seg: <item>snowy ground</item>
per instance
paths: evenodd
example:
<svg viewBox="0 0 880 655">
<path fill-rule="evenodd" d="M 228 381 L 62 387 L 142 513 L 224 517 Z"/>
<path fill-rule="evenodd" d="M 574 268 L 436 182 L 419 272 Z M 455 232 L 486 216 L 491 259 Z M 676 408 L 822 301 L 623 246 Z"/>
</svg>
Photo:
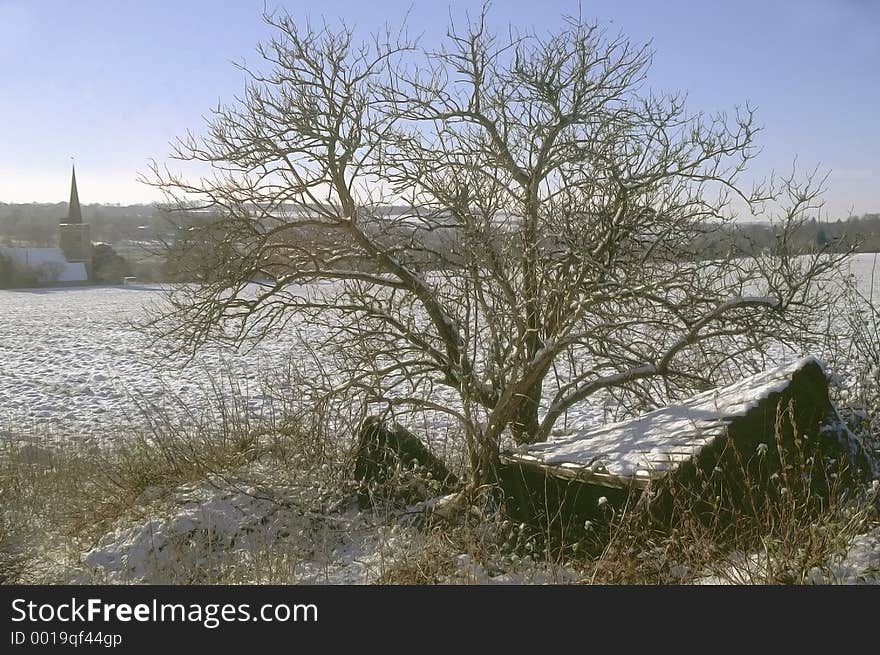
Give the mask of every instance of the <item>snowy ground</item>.
<svg viewBox="0 0 880 655">
<path fill-rule="evenodd" d="M 426 534 L 400 516 L 395 520 L 358 510 L 352 503 L 326 513 L 304 512 L 264 499 L 252 489 L 221 491 L 205 485 L 190 485 L 176 491 L 170 511 L 164 516 L 107 533 L 96 547 L 85 553 L 79 566 L 62 572 L 64 579 L 73 583 L 105 582 L 110 583 L 212 583 L 215 575 L 234 576 L 235 566 L 245 569 L 251 583 L 255 573 L 266 578 L 257 581 L 304 584 L 369 584 L 383 581 L 381 576 L 425 548 Z M 572 570 L 533 561 L 526 557 L 508 557 L 491 572 L 465 552 L 457 556 L 442 581 L 453 584 L 531 584 L 575 582 L 579 576 Z"/>
<path fill-rule="evenodd" d="M 59 581 L 70 583 L 213 583 L 216 575 L 235 580 L 235 567 L 240 567 L 248 582 L 298 584 L 366 584 L 383 582 L 383 577 L 408 560 L 430 552 L 429 535 L 412 525 L 412 516 L 389 517 L 360 511 L 351 502 L 325 512 L 307 511 L 267 499 L 259 489 L 247 486 L 225 491 L 203 484 L 177 488 L 165 511 L 135 525 L 126 525 L 106 534 L 94 548 L 84 553 L 77 564 L 59 570 Z M 439 581 L 454 584 L 567 584 L 584 580 L 584 572 L 524 556 L 494 554 L 482 562 L 468 553 L 459 553 Z M 804 584 L 880 584 L 880 528 L 876 527 L 851 539 L 824 567 L 810 570 Z M 696 585 L 766 584 L 772 567 L 768 553 L 735 553 L 695 578 Z"/>
<path fill-rule="evenodd" d="M 116 431 L 144 424 L 152 406 L 162 407 L 169 416 L 185 407 L 187 412 L 216 407 L 216 394 L 211 382 L 221 382 L 225 393 L 234 388 L 252 416 L 268 418 L 284 414 L 285 388 L 278 375 L 290 360 L 309 369 L 311 362 L 302 360 L 302 339 L 318 339 L 304 327 L 302 336 L 290 331 L 273 336 L 247 351 L 223 350 L 215 346 L 203 347 L 192 362 L 184 355 L 154 349 L 136 326 L 144 321 L 148 309 L 164 299 L 161 286 L 120 287 L 90 287 L 0 291 L 0 446 L 7 440 L 35 439 L 60 443 L 69 438 L 85 439 L 110 436 Z M 566 417 L 569 428 L 601 422 L 603 408 L 585 403 Z M 442 443 L 449 416 L 431 417 L 432 427 Z"/>
<path fill-rule="evenodd" d="M 163 297 L 160 286 L 148 287 L 93 287 L 0 291 L 0 437 L 27 434 L 50 434 L 61 438 L 104 434 L 138 422 L 141 407 L 146 404 L 164 404 L 174 396 L 191 405 L 209 401 L 208 380 L 225 379 L 239 385 L 252 412 L 257 414 L 274 410 L 273 398 L 265 393 L 264 379 L 299 352 L 297 336 L 284 333 L 245 354 L 206 348 L 191 363 L 183 356 L 172 357 L 151 350 L 143 336 L 130 324 L 143 320 L 145 308 Z M 880 266 L 874 267 L 875 255 L 857 255 L 852 268 L 866 293 L 871 292 L 873 278 L 875 296 L 880 295 Z M 602 408 L 585 404 L 569 417 L 569 429 L 598 424 L 602 419 Z"/>
<path fill-rule="evenodd" d="M 208 347 L 191 363 L 183 356 L 169 357 L 152 349 L 133 324 L 144 319 L 146 307 L 162 298 L 161 287 L 82 287 L 12 291 L 0 291 L 0 436 L 6 433 L 84 437 L 101 434 L 139 422 L 142 407 L 151 404 L 163 405 L 176 396 L 188 404 L 208 401 L 208 380 L 233 379 L 243 390 L 254 412 L 270 411 L 260 383 L 265 375 L 283 365 L 294 344 L 294 339 L 277 338 L 245 355 Z"/>
<path fill-rule="evenodd" d="M 168 398 L 178 398 L 192 407 L 210 403 L 209 380 L 232 379 L 243 392 L 251 412 L 265 415 L 274 411 L 276 399 L 265 392 L 264 379 L 299 353 L 299 338 L 294 334 L 273 339 L 244 354 L 207 348 L 193 361 L 152 350 L 133 324 L 143 320 L 146 306 L 162 299 L 162 288 L 154 287 L 95 287 L 0 291 L 0 442 L 31 436 L 58 439 L 99 437 L 141 422 L 144 405 L 166 403 Z M 387 534 L 365 514 L 343 509 L 317 522 L 243 493 L 196 488 L 179 490 L 168 513 L 139 525 L 119 527 L 82 558 L 89 577 L 97 572 L 111 581 L 167 581 L 175 579 L 174 567 L 182 567 L 180 577 L 203 568 L 215 550 L 239 558 L 260 549 L 250 541 L 256 532 L 262 540 L 295 542 L 296 552 L 304 553 L 293 578 L 303 582 L 368 582 L 375 579 L 392 552 L 404 553 L 419 532 L 403 526 Z M 854 582 L 869 578 L 877 571 L 880 536 L 876 531 L 857 538 L 828 581 Z M 873 254 L 854 259 L 853 270 L 865 292 L 880 298 L 880 269 Z M 461 581 L 502 582 L 527 580 L 503 575 L 495 579 L 472 562 L 463 558 L 453 579 Z M 603 408 L 585 404 L 570 416 L 570 429 L 601 423 Z M 297 534 L 275 534 L 297 525 L 302 529 Z M 188 559 L 180 557 L 179 544 L 185 542 Z M 529 582 L 541 578 L 530 573 Z"/>
</svg>

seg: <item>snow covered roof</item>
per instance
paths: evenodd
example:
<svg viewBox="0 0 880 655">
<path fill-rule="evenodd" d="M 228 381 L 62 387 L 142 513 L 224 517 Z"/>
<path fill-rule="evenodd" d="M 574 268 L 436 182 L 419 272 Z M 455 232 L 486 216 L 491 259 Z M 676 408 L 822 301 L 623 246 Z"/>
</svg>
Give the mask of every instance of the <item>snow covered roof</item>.
<svg viewBox="0 0 880 655">
<path fill-rule="evenodd" d="M 731 385 L 701 393 L 687 400 L 656 410 L 633 419 L 523 447 L 510 454 L 513 460 L 552 467 L 561 473 L 587 472 L 601 478 L 624 478 L 647 481 L 663 474 L 697 454 L 699 450 L 724 433 L 726 427 L 734 418 L 743 416 L 771 394 L 782 392 L 789 385 L 794 374 L 810 364 L 816 364 L 825 370 L 823 364 L 813 356 L 801 359 L 760 373 Z"/>
<path fill-rule="evenodd" d="M 33 269 L 49 268 L 59 271 L 56 279 L 53 274 L 52 282 L 88 282 L 88 277 L 84 263 L 80 262 L 68 262 L 62 250 L 58 248 L 5 247 L 0 245 L 0 254 L 13 258 L 20 264 Z"/>
</svg>

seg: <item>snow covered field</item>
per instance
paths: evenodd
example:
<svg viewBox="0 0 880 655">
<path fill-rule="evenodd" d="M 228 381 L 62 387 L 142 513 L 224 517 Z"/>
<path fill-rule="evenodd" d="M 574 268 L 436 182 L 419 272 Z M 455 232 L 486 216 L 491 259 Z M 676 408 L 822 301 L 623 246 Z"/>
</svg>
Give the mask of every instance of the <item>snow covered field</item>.
<svg viewBox="0 0 880 655">
<path fill-rule="evenodd" d="M 154 351 L 131 323 L 143 320 L 146 306 L 163 298 L 160 286 L 148 287 L 93 287 L 0 291 L 0 437 L 50 434 L 57 438 L 98 436 L 140 422 L 140 408 L 147 404 L 163 405 L 175 397 L 195 406 L 211 397 L 205 393 L 211 379 L 234 380 L 241 388 L 253 413 L 272 412 L 274 400 L 263 392 L 262 380 L 298 353 L 297 336 L 290 334 L 271 339 L 245 354 L 206 348 L 192 361 Z M 875 255 L 857 255 L 852 268 L 864 291 L 880 299 L 880 266 Z M 583 407 L 569 428 L 601 420 L 601 408 Z"/>
<path fill-rule="evenodd" d="M 851 271 L 856 277 L 863 292 L 867 295 L 872 293 L 872 298 L 875 302 L 880 301 L 880 254 L 860 254 L 854 256 L 851 267 Z"/>
<path fill-rule="evenodd" d="M 87 437 L 140 422 L 140 408 L 150 404 L 164 405 L 173 397 L 196 404 L 205 401 L 209 380 L 232 377 L 246 393 L 253 412 L 263 411 L 266 399 L 260 393 L 261 376 L 283 364 L 294 342 L 277 338 L 245 355 L 208 347 L 189 363 L 184 356 L 168 357 L 168 353 L 154 351 L 133 324 L 143 320 L 147 306 L 162 299 L 161 287 L 83 287 L 10 291 L 0 291 L 0 433 L 51 435 L 57 437 Z"/>
</svg>

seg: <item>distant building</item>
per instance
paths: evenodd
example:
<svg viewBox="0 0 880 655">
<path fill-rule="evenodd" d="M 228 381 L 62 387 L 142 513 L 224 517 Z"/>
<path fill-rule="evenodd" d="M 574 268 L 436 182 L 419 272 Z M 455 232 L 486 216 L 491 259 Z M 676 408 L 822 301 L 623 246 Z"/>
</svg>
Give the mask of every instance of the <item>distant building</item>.
<svg viewBox="0 0 880 655">
<path fill-rule="evenodd" d="M 86 284 L 90 279 L 84 262 L 69 262 L 60 248 L 0 247 L 0 256 L 8 257 L 20 266 L 32 272 L 36 283 L 43 285 L 64 284 Z"/>
<path fill-rule="evenodd" d="M 70 197 L 67 216 L 59 222 L 59 248 L 0 247 L 0 256 L 7 258 L 20 267 L 31 272 L 35 282 L 43 285 L 62 284 L 86 284 L 92 280 L 93 262 L 92 246 L 89 225 L 83 222 L 74 169 L 72 169 L 72 177 Z"/>
<path fill-rule="evenodd" d="M 67 218 L 59 224 L 59 244 L 67 261 L 73 263 L 83 263 L 87 274 L 86 281 L 92 278 L 92 244 L 90 238 L 90 228 L 88 224 L 83 222 L 76 181 L 75 168 L 72 168 L 72 175 L 70 197 Z"/>
</svg>

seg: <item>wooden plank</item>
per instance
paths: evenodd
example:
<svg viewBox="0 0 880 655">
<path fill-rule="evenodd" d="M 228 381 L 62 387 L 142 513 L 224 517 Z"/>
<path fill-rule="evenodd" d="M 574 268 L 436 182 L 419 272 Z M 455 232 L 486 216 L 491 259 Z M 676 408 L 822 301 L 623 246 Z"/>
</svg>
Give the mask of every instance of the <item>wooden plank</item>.
<svg viewBox="0 0 880 655">
<path fill-rule="evenodd" d="M 518 465 L 538 469 L 547 474 L 558 478 L 613 488 L 622 489 L 638 488 L 642 489 L 646 488 L 654 477 L 651 473 L 640 469 L 635 476 L 618 476 L 606 473 L 593 472 L 581 467 L 565 467 L 558 465 L 551 465 L 545 464 L 533 458 L 524 458 L 502 454 L 500 458 L 503 464 Z M 658 472 L 657 478 L 666 472 Z"/>
</svg>

